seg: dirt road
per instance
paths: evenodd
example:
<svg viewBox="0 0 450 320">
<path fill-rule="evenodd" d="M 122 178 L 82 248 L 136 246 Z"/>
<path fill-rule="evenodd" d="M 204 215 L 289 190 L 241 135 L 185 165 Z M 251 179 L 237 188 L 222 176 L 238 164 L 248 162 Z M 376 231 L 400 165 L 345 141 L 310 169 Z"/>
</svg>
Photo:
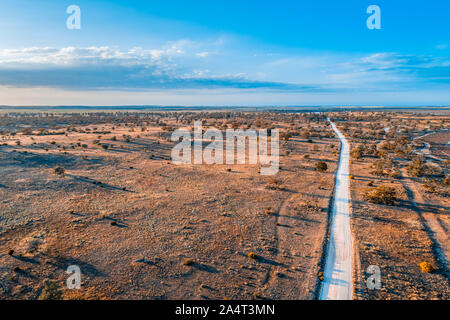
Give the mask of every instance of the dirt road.
<svg viewBox="0 0 450 320">
<path fill-rule="evenodd" d="M 340 161 L 336 176 L 335 192 L 333 201 L 329 243 L 327 247 L 327 253 L 324 271 L 324 279 L 319 298 L 322 300 L 348 300 L 352 299 L 353 293 L 353 283 L 352 278 L 353 274 L 352 257 L 353 250 L 352 245 L 352 237 L 350 227 L 349 204 L 350 195 L 349 190 L 349 154 L 350 150 L 349 143 L 332 122 L 328 120 L 341 141 Z"/>
</svg>

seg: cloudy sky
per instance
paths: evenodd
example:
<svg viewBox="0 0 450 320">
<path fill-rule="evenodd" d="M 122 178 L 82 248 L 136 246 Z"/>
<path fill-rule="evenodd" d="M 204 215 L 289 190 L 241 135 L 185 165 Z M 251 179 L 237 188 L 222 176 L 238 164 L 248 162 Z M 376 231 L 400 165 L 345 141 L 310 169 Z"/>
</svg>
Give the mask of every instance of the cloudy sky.
<svg viewBox="0 0 450 320">
<path fill-rule="evenodd" d="M 2 0 L 0 4 L 0 105 L 450 105 L 450 2 L 446 0 L 423 1 L 415 0 L 367 1 L 363 0 L 273 1 L 230 0 L 224 1 L 168 1 Z M 369 30 L 366 25 L 367 7 L 376 3 L 381 9 L 381 30 Z M 76 4 L 81 10 L 81 30 L 68 30 L 66 8 Z"/>
</svg>

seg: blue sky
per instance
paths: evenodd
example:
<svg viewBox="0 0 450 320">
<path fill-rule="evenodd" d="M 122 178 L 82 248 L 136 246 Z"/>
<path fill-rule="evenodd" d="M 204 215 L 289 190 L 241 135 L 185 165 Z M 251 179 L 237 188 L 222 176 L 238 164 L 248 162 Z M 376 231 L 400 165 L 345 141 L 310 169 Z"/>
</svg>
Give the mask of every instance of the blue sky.
<svg viewBox="0 0 450 320">
<path fill-rule="evenodd" d="M 255 1 L 168 1 L 2 0 L 0 4 L 0 104 L 21 105 L 75 105 L 130 105 L 139 104 L 180 105 L 450 105 L 450 2 L 445 0 L 426 1 L 410 0 L 381 0 Z M 66 26 L 66 7 L 74 4 L 81 8 L 81 30 L 69 30 Z M 366 8 L 373 3 L 381 8 L 381 30 L 368 30 Z"/>
</svg>

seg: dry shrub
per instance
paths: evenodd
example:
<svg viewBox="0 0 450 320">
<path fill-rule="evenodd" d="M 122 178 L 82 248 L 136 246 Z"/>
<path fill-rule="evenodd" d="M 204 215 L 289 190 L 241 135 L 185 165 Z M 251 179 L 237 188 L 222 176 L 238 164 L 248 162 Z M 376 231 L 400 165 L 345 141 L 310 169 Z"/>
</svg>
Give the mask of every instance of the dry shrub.
<svg viewBox="0 0 450 320">
<path fill-rule="evenodd" d="M 61 300 L 62 294 L 61 288 L 58 282 L 54 280 L 47 279 L 43 281 L 44 287 L 38 299 L 39 300 Z"/>
<path fill-rule="evenodd" d="M 194 264 L 194 260 L 192 259 L 186 259 L 183 261 L 183 265 L 189 266 Z"/>
<path fill-rule="evenodd" d="M 375 168 L 371 173 L 378 176 L 389 175 L 393 174 L 392 173 L 396 174 L 395 171 L 398 170 L 395 166 L 391 159 L 387 158 L 383 159 L 381 159 L 374 163 Z"/>
<path fill-rule="evenodd" d="M 323 272 L 318 272 L 318 277 L 320 281 L 323 281 L 324 280 L 324 276 Z"/>
<path fill-rule="evenodd" d="M 436 193 L 437 189 L 436 191 L 436 186 L 432 181 L 428 181 L 423 184 L 423 186 L 424 188 L 427 193 Z"/>
<path fill-rule="evenodd" d="M 350 153 L 351 153 L 351 156 L 355 159 L 359 159 L 363 157 L 363 149 L 362 145 L 360 145 L 358 146 L 353 148 Z"/>
<path fill-rule="evenodd" d="M 397 169 L 393 169 L 389 174 L 389 176 L 395 179 L 398 179 L 402 177 L 401 172 Z"/>
<path fill-rule="evenodd" d="M 259 257 L 254 253 L 252 252 L 251 251 L 248 255 L 249 258 L 257 260 L 256 259 Z"/>
<path fill-rule="evenodd" d="M 65 169 L 59 166 L 54 169 L 54 173 L 58 175 L 64 175 L 65 173 Z"/>
<path fill-rule="evenodd" d="M 266 186 L 265 187 L 266 189 L 277 190 L 283 190 L 283 188 L 281 184 L 283 182 L 280 179 L 273 177 L 271 178 L 270 178 Z"/>
<path fill-rule="evenodd" d="M 443 185 L 450 186 L 450 176 L 448 176 L 446 177 L 442 180 Z"/>
<path fill-rule="evenodd" d="M 408 173 L 415 177 L 419 177 L 425 175 L 427 171 L 427 168 L 425 160 L 421 158 L 417 158 L 413 160 L 413 161 L 407 168 Z"/>
<path fill-rule="evenodd" d="M 436 270 L 430 263 L 426 262 L 423 262 L 419 264 L 419 266 L 422 272 L 425 273 L 430 273 Z"/>
<path fill-rule="evenodd" d="M 448 185 L 446 185 L 444 180 L 441 181 L 437 180 L 426 179 L 422 185 L 424 188 L 426 193 L 428 193 L 435 194 L 440 196 L 447 197 L 449 196 L 449 189 Z"/>
<path fill-rule="evenodd" d="M 323 172 L 327 171 L 328 167 L 326 163 L 322 161 L 320 161 L 316 163 L 316 168 L 319 172 Z"/>
<path fill-rule="evenodd" d="M 375 188 L 368 188 L 363 191 L 363 197 L 366 201 L 377 204 L 392 205 L 394 205 L 397 196 L 397 192 L 395 188 L 388 186 L 382 185 Z"/>
<path fill-rule="evenodd" d="M 311 133 L 309 130 L 305 129 L 306 130 L 302 130 L 300 134 L 304 139 L 308 139 L 310 137 Z"/>
</svg>

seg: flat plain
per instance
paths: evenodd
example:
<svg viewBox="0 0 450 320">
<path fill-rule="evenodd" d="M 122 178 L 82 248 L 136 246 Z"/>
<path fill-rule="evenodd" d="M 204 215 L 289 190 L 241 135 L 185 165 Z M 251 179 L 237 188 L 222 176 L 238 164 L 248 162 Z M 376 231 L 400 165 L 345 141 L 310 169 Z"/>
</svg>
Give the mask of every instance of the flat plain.
<svg viewBox="0 0 450 320">
<path fill-rule="evenodd" d="M 339 141 L 326 120 L 327 115 L 351 142 L 353 157 L 351 161 L 352 233 L 356 243 L 355 260 L 355 299 L 448 299 L 449 160 L 448 132 L 450 116 L 444 112 L 439 114 L 406 112 L 358 111 L 333 113 L 219 111 L 92 112 L 3 112 L 0 116 L 0 299 L 317 299 L 319 291 L 329 224 L 329 214 L 340 147 Z M 200 165 L 190 164 L 175 165 L 171 160 L 171 151 L 175 143 L 170 140 L 171 133 L 178 128 L 192 129 L 194 120 L 201 120 L 204 128 L 280 129 L 280 169 L 276 176 L 261 176 L 260 165 L 243 164 Z M 382 269 L 382 286 L 380 290 L 368 290 L 366 268 L 372 263 Z M 79 265 L 82 275 L 81 289 L 69 290 L 66 285 L 66 269 L 71 265 Z M 380 186 L 393 187 L 396 191 L 372 195 Z M 423 261 L 431 264 L 433 272 L 422 272 L 420 265 Z M 318 170 L 318 163 L 326 163 L 326 169 Z"/>
</svg>

